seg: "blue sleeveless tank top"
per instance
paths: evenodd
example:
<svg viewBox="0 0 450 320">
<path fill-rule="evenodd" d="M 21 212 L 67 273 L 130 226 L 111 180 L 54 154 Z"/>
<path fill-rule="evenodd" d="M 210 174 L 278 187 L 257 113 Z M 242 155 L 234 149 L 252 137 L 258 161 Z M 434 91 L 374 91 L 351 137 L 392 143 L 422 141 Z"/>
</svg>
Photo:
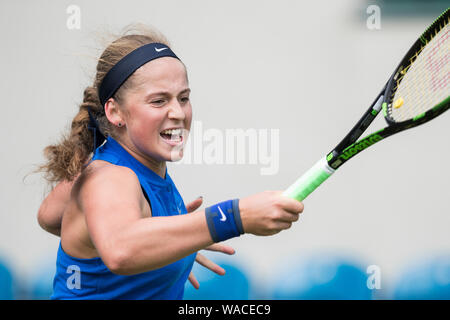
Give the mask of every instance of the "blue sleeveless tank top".
<svg viewBox="0 0 450 320">
<path fill-rule="evenodd" d="M 117 299 L 135 300 L 150 299 L 157 299 L 178 300 L 183 298 L 184 286 L 191 270 L 195 259 L 195 253 L 166 266 L 155 270 L 139 274 L 127 276 L 114 274 L 106 267 L 100 257 L 88 259 L 75 258 L 65 253 L 60 243 L 57 255 L 56 272 L 53 283 L 54 292 L 51 299 L 90 299 L 94 300 Z M 113 164 L 127 167 L 135 172 L 151 208 L 152 216 L 169 216 L 187 213 L 183 200 L 166 170 L 165 180 L 133 157 L 116 141 L 108 136 L 106 143 L 97 149 L 92 160 L 103 160 Z"/>
</svg>

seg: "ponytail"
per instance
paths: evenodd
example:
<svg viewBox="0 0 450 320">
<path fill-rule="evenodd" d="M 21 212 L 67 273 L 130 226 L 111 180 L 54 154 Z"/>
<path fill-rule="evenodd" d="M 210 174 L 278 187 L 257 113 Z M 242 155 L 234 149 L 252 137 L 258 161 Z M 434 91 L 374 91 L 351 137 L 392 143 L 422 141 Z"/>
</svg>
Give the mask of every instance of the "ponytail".
<svg viewBox="0 0 450 320">
<path fill-rule="evenodd" d="M 52 183 L 64 180 L 71 181 L 80 173 L 84 164 L 89 160 L 94 144 L 93 134 L 88 128 L 90 121 L 88 110 L 90 110 L 94 117 L 100 113 L 102 108 L 98 96 L 96 87 L 87 87 L 84 92 L 84 98 L 78 112 L 72 121 L 71 129 L 68 135 L 64 136 L 58 144 L 47 146 L 44 150 L 44 154 L 48 161 L 41 169 L 46 173 L 46 179 Z"/>
</svg>

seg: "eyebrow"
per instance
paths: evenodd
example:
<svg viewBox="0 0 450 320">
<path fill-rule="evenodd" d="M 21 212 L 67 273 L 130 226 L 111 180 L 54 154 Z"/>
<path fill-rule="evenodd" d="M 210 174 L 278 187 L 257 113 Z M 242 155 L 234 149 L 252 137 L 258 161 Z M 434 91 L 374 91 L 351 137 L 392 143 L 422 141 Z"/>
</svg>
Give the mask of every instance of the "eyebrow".
<svg viewBox="0 0 450 320">
<path fill-rule="evenodd" d="M 157 92 L 153 92 L 146 95 L 146 98 L 148 98 L 155 95 L 161 95 L 170 96 L 171 94 L 170 92 L 166 91 L 159 91 Z M 191 89 L 189 88 L 187 88 L 178 93 L 178 95 L 186 93 L 190 93 L 191 91 Z"/>
</svg>

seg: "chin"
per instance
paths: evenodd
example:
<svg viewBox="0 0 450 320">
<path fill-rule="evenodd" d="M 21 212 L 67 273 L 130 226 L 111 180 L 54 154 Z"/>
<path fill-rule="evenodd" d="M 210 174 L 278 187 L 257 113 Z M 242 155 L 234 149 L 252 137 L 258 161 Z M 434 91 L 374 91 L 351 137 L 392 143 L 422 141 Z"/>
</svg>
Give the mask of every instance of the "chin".
<svg viewBox="0 0 450 320">
<path fill-rule="evenodd" d="M 183 158 L 184 154 L 183 149 L 179 149 L 175 148 L 169 153 L 168 159 L 167 157 L 166 161 L 171 162 L 175 162 L 179 161 Z"/>
<path fill-rule="evenodd" d="M 182 137 L 180 142 L 173 142 L 163 141 L 166 139 L 163 139 L 161 147 L 162 147 L 161 153 L 160 153 L 163 157 L 165 162 L 166 161 L 173 162 L 179 161 L 183 158 L 184 154 L 184 149 L 185 145 L 183 137 Z"/>
</svg>

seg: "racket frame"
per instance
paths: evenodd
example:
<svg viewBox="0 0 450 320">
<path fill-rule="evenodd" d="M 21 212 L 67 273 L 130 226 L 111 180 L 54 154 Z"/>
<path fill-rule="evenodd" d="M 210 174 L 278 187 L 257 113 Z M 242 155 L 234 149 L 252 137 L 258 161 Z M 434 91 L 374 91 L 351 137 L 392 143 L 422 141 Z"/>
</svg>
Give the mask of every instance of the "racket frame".
<svg viewBox="0 0 450 320">
<path fill-rule="evenodd" d="M 397 82 L 398 78 L 404 70 L 405 65 L 407 69 L 413 63 L 422 49 L 433 37 L 436 33 L 435 28 L 441 24 L 445 25 L 449 21 L 450 11 L 450 7 L 434 21 L 411 47 L 406 54 L 375 100 L 359 120 L 339 144 L 323 158 L 320 160 L 282 193 L 286 196 L 302 201 L 320 185 L 332 175 L 335 171 L 347 161 L 374 144 L 396 133 L 415 127 L 431 120 L 446 111 L 450 108 L 450 96 L 432 108 L 408 120 L 397 122 L 389 116 L 388 108 L 392 107 L 394 93 L 402 79 Z M 358 139 L 367 129 L 381 111 L 388 125 L 384 128 L 370 134 L 361 139 Z"/>
<path fill-rule="evenodd" d="M 403 77 L 397 82 L 402 73 L 412 65 L 417 57 L 424 47 L 437 33 L 436 28 L 448 24 L 450 17 L 450 7 L 440 15 L 425 31 L 414 43 L 405 55 L 375 100 L 361 118 L 339 144 L 331 151 L 327 155 L 327 161 L 329 166 L 335 170 L 351 158 L 368 147 L 394 134 L 420 125 L 432 119 L 446 111 L 450 108 L 450 96 L 432 108 L 410 119 L 401 122 L 397 122 L 391 117 L 387 111 L 392 106 L 394 94 Z M 357 140 L 365 131 L 370 125 L 379 113 L 379 103 L 381 97 L 382 99 L 381 109 L 388 126 L 369 135 L 359 140 Z"/>
</svg>

